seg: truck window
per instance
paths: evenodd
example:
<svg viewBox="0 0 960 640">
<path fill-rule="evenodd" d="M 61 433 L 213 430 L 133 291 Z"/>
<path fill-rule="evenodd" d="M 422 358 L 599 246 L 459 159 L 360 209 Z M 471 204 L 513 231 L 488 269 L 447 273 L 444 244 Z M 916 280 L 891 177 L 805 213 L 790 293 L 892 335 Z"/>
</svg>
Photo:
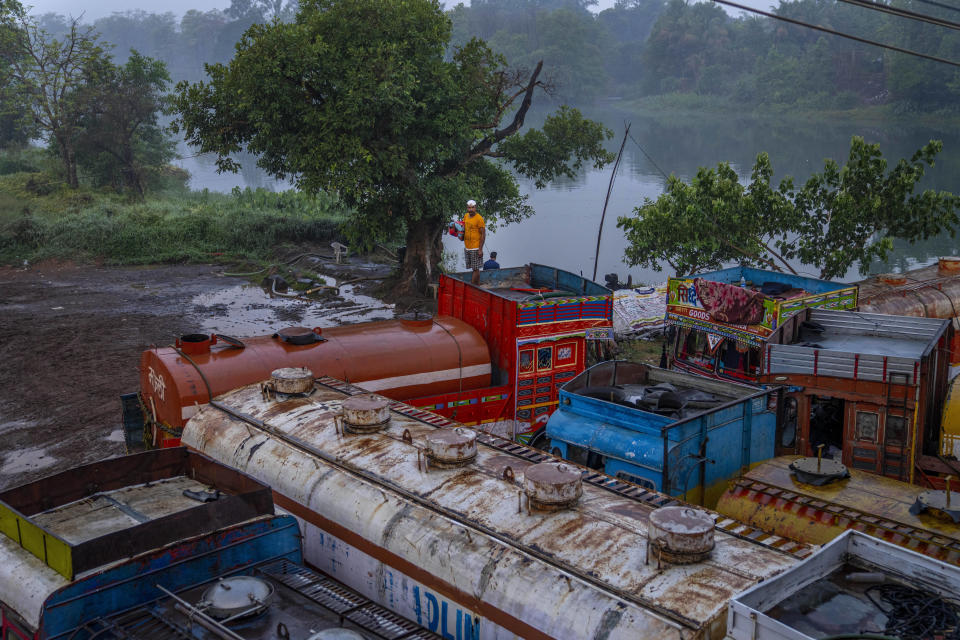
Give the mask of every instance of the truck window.
<svg viewBox="0 0 960 640">
<path fill-rule="evenodd" d="M 713 372 L 715 363 L 715 357 L 710 352 L 706 334 L 701 330 L 690 328 L 683 328 L 678 339 L 676 355 L 677 360 L 704 370 Z"/>
<path fill-rule="evenodd" d="M 533 357 L 533 351 L 530 349 L 520 351 L 519 367 L 520 373 L 531 372 L 534 370 Z"/>
<path fill-rule="evenodd" d="M 754 380 L 760 374 L 760 361 L 761 353 L 760 348 L 751 346 L 726 338 L 716 351 L 719 355 L 718 372 L 724 376 L 742 380 Z"/>
<path fill-rule="evenodd" d="M 656 487 L 653 481 L 622 470 L 616 473 L 615 477 L 640 486 L 645 489 L 656 491 Z"/>
<path fill-rule="evenodd" d="M 547 370 L 553 368 L 553 346 L 541 347 L 538 349 L 537 360 L 537 370 Z"/>
</svg>

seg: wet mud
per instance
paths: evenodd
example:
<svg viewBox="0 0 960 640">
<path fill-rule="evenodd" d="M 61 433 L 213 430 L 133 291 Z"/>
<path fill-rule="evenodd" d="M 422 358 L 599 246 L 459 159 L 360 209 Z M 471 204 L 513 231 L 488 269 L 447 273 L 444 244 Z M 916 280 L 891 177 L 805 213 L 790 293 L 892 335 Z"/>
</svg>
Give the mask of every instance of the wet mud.
<svg viewBox="0 0 960 640">
<path fill-rule="evenodd" d="M 0 268 L 0 489 L 15 486 L 69 467 L 124 453 L 119 396 L 137 390 L 140 353 L 152 345 L 170 345 L 179 334 L 201 332 L 242 336 L 270 333 L 287 326 L 323 327 L 393 317 L 395 308 L 369 295 L 379 284 L 373 279 L 342 286 L 338 293 L 328 289 L 315 301 L 270 296 L 265 290 L 243 278 L 225 276 L 222 265 L 175 265 L 123 268 L 46 263 L 25 268 Z M 324 284 L 332 285 L 362 277 L 378 277 L 389 273 L 389 267 L 357 261 L 353 264 L 324 265 Z"/>
</svg>

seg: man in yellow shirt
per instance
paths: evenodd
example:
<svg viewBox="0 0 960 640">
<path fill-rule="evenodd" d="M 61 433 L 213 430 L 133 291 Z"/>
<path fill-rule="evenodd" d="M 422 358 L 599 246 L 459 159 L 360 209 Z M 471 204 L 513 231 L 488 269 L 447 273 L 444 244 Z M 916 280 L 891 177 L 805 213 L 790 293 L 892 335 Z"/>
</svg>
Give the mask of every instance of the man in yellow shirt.
<svg viewBox="0 0 960 640">
<path fill-rule="evenodd" d="M 467 214 L 464 219 L 464 252 L 466 268 L 472 270 L 472 284 L 479 284 L 479 274 L 483 264 L 482 256 L 485 237 L 485 224 L 483 218 L 477 213 L 475 200 L 468 200 L 467 205 Z"/>
</svg>

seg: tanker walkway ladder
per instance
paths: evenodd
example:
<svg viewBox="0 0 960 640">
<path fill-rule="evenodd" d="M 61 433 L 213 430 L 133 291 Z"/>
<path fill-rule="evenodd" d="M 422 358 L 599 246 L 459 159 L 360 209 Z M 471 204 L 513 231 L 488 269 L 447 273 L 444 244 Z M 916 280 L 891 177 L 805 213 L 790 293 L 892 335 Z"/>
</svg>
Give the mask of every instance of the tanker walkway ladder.
<svg viewBox="0 0 960 640">
<path fill-rule="evenodd" d="M 248 568 L 242 573 L 261 580 L 272 589 L 262 603 L 256 600 L 250 603 L 230 601 L 241 610 L 231 617 L 207 615 L 212 604 L 202 598 L 215 581 L 207 581 L 176 594 L 157 585 L 160 598 L 146 605 L 108 617 L 95 618 L 79 628 L 88 634 L 84 638 L 103 640 L 270 640 L 283 637 L 301 640 L 310 627 L 317 628 L 321 622 L 336 621 L 337 627 L 329 627 L 327 638 L 348 638 L 347 632 L 363 631 L 362 637 L 380 640 L 442 640 L 441 636 L 433 633 L 375 603 L 327 576 L 286 558 L 268 560 Z M 219 576 L 220 584 L 229 585 L 230 577 Z M 240 589 L 251 583 L 243 582 L 236 588 Z M 277 587 L 287 590 L 277 594 Z"/>
<path fill-rule="evenodd" d="M 728 492 L 732 496 L 774 506 L 778 509 L 832 527 L 855 530 L 954 565 L 960 565 L 960 540 L 942 534 L 872 514 L 816 497 L 805 495 L 747 477 L 736 481 Z"/>
<path fill-rule="evenodd" d="M 305 543 L 307 560 L 324 569 L 339 560 L 321 539 L 336 538 L 370 560 L 354 579 L 333 571 L 332 576 L 373 599 L 385 596 L 363 575 L 390 575 L 431 587 L 466 612 L 486 618 L 485 626 L 536 638 L 595 631 L 606 624 L 631 637 L 702 637 L 714 637 L 730 596 L 776 574 L 812 553 L 810 547 L 725 521 L 717 525 L 714 514 L 705 515 L 711 548 L 695 560 L 661 563 L 652 531 L 657 510 L 680 502 L 556 459 L 536 450 L 465 429 L 356 388 L 323 378 L 297 397 L 263 392 L 266 386 L 248 385 L 220 397 L 188 422 L 183 443 L 245 471 L 273 487 L 278 504 L 306 521 Z M 529 487 L 535 480 L 530 466 L 536 460 L 557 461 L 550 469 L 576 480 L 576 493 L 566 508 L 554 509 Z M 472 447 L 453 471 L 435 461 L 438 439 L 473 438 Z M 520 606 L 520 592 L 532 594 L 538 597 Z M 363 406 L 370 422 L 354 421 Z M 578 633 L 563 625 L 582 626 Z"/>
<path fill-rule="evenodd" d="M 666 495 L 588 468 L 582 468 L 582 482 L 626 498 L 640 502 L 651 508 L 686 504 Z M 811 555 L 814 549 L 809 545 L 772 534 L 717 513 L 715 529 L 730 535 L 764 545 L 802 559 Z M 490 447 L 534 464 L 544 462 L 554 461 L 580 467 L 574 463 L 558 458 L 531 446 L 511 441 L 488 433 L 478 432 L 478 441 Z M 438 428 L 457 428 L 458 424 L 442 416 L 415 408 L 399 402 L 393 402 L 390 407 L 393 411 Z M 351 396 L 369 393 L 362 389 L 342 381 L 324 376 L 317 379 L 318 383 Z"/>
</svg>

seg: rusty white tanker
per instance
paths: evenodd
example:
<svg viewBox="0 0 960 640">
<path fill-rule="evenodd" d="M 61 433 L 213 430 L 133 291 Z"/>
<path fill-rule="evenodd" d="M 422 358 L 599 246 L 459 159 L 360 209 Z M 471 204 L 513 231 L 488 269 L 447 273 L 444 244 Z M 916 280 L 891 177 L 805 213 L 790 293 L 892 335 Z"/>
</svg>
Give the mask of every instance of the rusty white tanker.
<svg viewBox="0 0 960 640">
<path fill-rule="evenodd" d="M 189 421 L 183 434 L 183 443 L 272 486 L 276 503 L 301 519 L 306 561 L 375 601 L 451 640 L 522 638 L 684 639 L 725 637 L 727 603 L 733 596 L 793 566 L 812 552 L 810 547 L 755 531 L 711 513 L 682 505 L 668 497 L 547 456 L 543 452 L 485 434 L 329 378 L 314 379 L 309 370 L 283 370 L 269 382 L 241 388 L 221 396 Z"/>
</svg>

